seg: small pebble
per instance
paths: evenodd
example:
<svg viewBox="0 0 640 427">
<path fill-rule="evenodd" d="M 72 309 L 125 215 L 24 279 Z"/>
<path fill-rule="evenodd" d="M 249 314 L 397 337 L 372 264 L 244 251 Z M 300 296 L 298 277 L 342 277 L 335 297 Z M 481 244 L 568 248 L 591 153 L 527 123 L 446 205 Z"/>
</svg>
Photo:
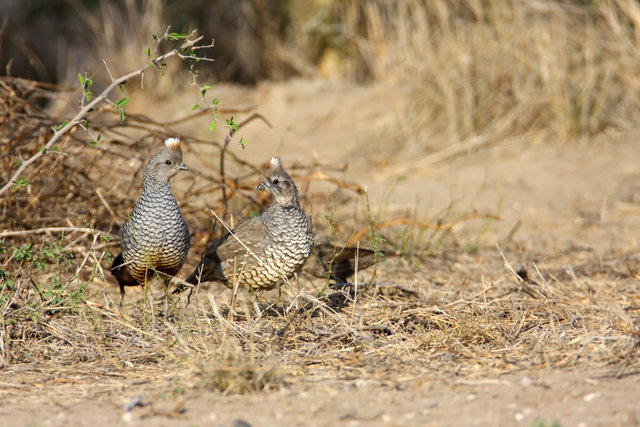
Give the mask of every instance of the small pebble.
<svg viewBox="0 0 640 427">
<path fill-rule="evenodd" d="M 598 397 L 599 397 L 600 393 L 599 393 L 595 392 L 597 393 L 592 393 L 588 394 L 584 397 L 584 401 L 587 402 L 589 402 L 593 400 Z"/>
</svg>

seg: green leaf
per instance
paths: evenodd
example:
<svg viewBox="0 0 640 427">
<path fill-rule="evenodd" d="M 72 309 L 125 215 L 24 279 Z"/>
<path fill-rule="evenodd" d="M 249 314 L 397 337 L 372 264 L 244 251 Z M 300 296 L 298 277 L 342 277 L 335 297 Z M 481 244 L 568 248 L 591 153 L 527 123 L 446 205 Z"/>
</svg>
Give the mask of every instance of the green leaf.
<svg viewBox="0 0 640 427">
<path fill-rule="evenodd" d="M 27 185 L 27 183 L 26 178 L 22 177 L 17 179 L 14 182 L 13 189 L 14 191 L 21 187 L 23 187 Z"/>
<path fill-rule="evenodd" d="M 130 100 L 130 98 L 126 97 L 119 100 L 115 103 L 115 106 L 120 109 L 124 107 Z"/>
<path fill-rule="evenodd" d="M 124 107 L 130 100 L 131 99 L 126 97 L 121 99 L 115 103 L 115 107 L 118 109 L 120 117 L 120 122 L 123 123 L 125 118 L 126 114 Z"/>
<path fill-rule="evenodd" d="M 193 111 L 197 110 L 200 106 L 199 104 L 195 104 L 192 108 L 192 112 Z"/>
<path fill-rule="evenodd" d="M 178 33 L 172 32 L 167 35 L 166 38 L 173 41 L 181 40 L 186 38 L 186 35 L 182 33 Z"/>
<path fill-rule="evenodd" d="M 80 84 L 80 85 L 84 87 L 84 79 L 82 75 L 83 74 L 78 73 L 77 78 L 78 76 L 78 80 Z"/>
<path fill-rule="evenodd" d="M 121 92 L 124 92 L 124 87 L 127 83 L 127 81 L 123 81 L 123 82 L 119 84 L 119 88 Z"/>
<path fill-rule="evenodd" d="M 233 116 L 229 117 L 231 118 L 225 120 L 227 126 L 234 131 L 237 131 L 239 128 L 237 124 L 234 120 Z"/>
<path fill-rule="evenodd" d="M 154 34 L 152 34 L 152 37 L 154 40 L 158 40 L 158 36 Z"/>
<path fill-rule="evenodd" d="M 144 51 L 147 56 L 148 59 L 152 58 L 151 57 L 151 53 L 150 48 L 146 48 Z"/>
<path fill-rule="evenodd" d="M 213 105 L 217 105 L 219 104 L 219 100 L 218 98 L 214 98 L 212 102 Z"/>
<path fill-rule="evenodd" d="M 215 130 L 217 126 L 217 122 L 214 120 L 210 122 L 209 129 L 210 131 L 214 131 Z"/>
<path fill-rule="evenodd" d="M 242 149 L 245 149 L 245 146 L 248 142 L 248 140 L 244 138 L 241 138 L 240 140 L 240 144 Z"/>
<path fill-rule="evenodd" d="M 208 85 L 203 85 L 200 91 L 201 98 L 205 98 L 203 97 L 205 96 L 207 91 L 212 87 Z"/>
<path fill-rule="evenodd" d="M 56 131 L 60 130 L 61 129 L 66 126 L 69 122 L 70 121 L 64 121 L 59 124 L 54 126 L 53 125 L 53 130 Z"/>
</svg>

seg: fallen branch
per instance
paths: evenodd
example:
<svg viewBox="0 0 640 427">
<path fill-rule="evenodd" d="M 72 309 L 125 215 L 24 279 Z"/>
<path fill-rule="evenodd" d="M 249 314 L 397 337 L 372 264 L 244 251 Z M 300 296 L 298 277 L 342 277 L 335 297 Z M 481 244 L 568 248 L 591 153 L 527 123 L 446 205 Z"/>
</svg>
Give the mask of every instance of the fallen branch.
<svg viewBox="0 0 640 427">
<path fill-rule="evenodd" d="M 10 231 L 0 232 L 0 237 L 20 236 L 24 235 L 45 233 L 70 232 L 77 232 L 90 233 L 101 234 L 107 236 L 111 235 L 111 233 L 91 228 L 81 227 L 47 227 L 41 228 L 28 230 Z"/>
</svg>

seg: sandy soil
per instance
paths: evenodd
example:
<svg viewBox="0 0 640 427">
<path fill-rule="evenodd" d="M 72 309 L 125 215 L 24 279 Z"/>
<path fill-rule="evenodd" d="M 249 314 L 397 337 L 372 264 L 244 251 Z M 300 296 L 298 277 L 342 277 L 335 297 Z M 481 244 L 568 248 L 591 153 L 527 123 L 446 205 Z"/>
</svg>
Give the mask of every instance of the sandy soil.
<svg viewBox="0 0 640 427">
<path fill-rule="evenodd" d="M 417 209 L 426 219 L 453 202 L 500 216 L 478 240 L 499 267 L 502 260 L 496 246 L 520 223 L 512 238 L 513 246 L 504 254 L 514 267 L 522 265 L 564 269 L 604 263 L 623 255 L 635 267 L 638 253 L 640 153 L 632 136 L 616 135 L 606 141 L 561 143 L 556 141 L 496 141 L 472 152 L 464 152 L 442 162 L 429 163 L 429 144 L 418 136 L 410 143 L 386 139 L 402 119 L 402 94 L 387 87 L 356 87 L 328 81 L 295 81 L 279 84 L 264 84 L 255 89 L 222 86 L 216 94 L 229 105 L 254 105 L 274 126 L 270 129 L 256 122 L 241 132 L 250 142 L 242 154 L 256 162 L 276 153 L 287 163 L 306 160 L 313 155 L 325 163 L 349 162 L 346 177 L 367 187 L 373 206 L 383 208 L 388 216 Z M 169 366 L 143 367 L 124 375 L 83 367 L 74 378 L 45 365 L 24 373 L 18 365 L 0 373 L 0 425 L 216 425 L 227 426 L 308 425 L 530 425 L 537 419 L 566 426 L 640 425 L 640 384 L 637 374 L 616 376 L 610 369 L 578 366 L 569 369 L 489 370 L 478 367 L 477 373 L 457 375 L 455 365 L 445 372 L 434 372 L 427 366 L 400 370 L 398 375 L 386 368 L 371 372 L 346 370 L 330 376 L 311 366 L 277 390 L 245 395 L 226 395 L 196 387 L 193 372 Z M 430 287 L 422 275 L 397 279 L 407 286 Z M 126 413 L 123 406 L 138 398 L 145 404 Z M 486 280 L 505 275 L 503 271 L 488 271 Z M 636 280 L 628 286 L 636 296 L 639 288 Z M 462 223 L 460 227 L 479 228 L 478 223 Z"/>
<path fill-rule="evenodd" d="M 139 372 L 140 379 L 111 376 L 101 373 L 91 382 L 84 376 L 78 375 L 79 379 L 33 378 L 34 383 L 29 385 L 4 383 L 3 403 L 0 413 L 4 425 L 70 425 L 89 426 L 98 423 L 102 425 L 202 425 L 241 426 L 240 420 L 254 426 L 279 425 L 307 425 L 318 426 L 341 425 L 424 425 L 435 426 L 458 425 L 531 425 L 534 420 L 544 420 L 549 426 L 555 421 L 564 426 L 594 426 L 637 425 L 640 421 L 637 404 L 638 382 L 636 376 L 617 379 L 606 377 L 592 370 L 518 372 L 496 376 L 473 378 L 431 375 L 417 378 L 371 379 L 346 378 L 342 379 L 302 379 L 291 386 L 275 391 L 251 395 L 224 396 L 219 393 L 195 391 L 187 378 L 176 379 L 175 375 L 164 372 Z M 140 399 L 145 405 L 126 413 L 123 407 Z M 186 391 L 181 394 L 171 394 L 179 382 Z M 143 379 L 155 374 L 157 379 L 151 381 Z"/>
</svg>

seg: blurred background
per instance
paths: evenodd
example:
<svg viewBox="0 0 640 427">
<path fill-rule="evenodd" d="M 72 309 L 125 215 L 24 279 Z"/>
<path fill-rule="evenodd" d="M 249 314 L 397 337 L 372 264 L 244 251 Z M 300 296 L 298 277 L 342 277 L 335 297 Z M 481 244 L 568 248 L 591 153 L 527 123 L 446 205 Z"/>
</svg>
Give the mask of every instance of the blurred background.
<svg viewBox="0 0 640 427">
<path fill-rule="evenodd" d="M 216 45 L 200 52 L 213 60 L 199 65 L 198 82 L 211 84 L 206 100 L 220 99 L 220 125 L 211 133 L 211 114 L 187 121 L 200 95 L 189 72 L 189 61 L 169 60 L 161 73 L 152 69 L 126 86 L 124 93 L 113 91 L 110 98 L 130 97 L 126 110 L 128 119 L 122 126 L 110 116 L 94 114 L 93 123 L 103 134 L 105 143 L 93 148 L 84 132 L 73 133 L 79 153 L 65 160 L 50 156 L 40 167 L 68 166 L 77 160 L 78 182 L 90 175 L 92 184 L 79 200 L 93 197 L 99 212 L 90 218 L 104 218 L 104 227 L 122 222 L 145 160 L 164 132 L 183 136 L 191 146 L 186 156 L 194 171 L 174 184 L 195 207 L 217 206 L 222 189 L 232 184 L 218 178 L 221 146 L 228 131 L 223 121 L 233 116 L 240 121 L 255 111 L 265 118 L 240 129 L 228 151 L 239 162 L 226 172 L 247 179 L 243 192 L 251 197 L 258 166 L 274 154 L 296 168 L 297 179 L 310 183 L 309 194 L 334 194 L 336 176 L 369 192 L 373 206 L 383 206 L 394 217 L 409 217 L 426 206 L 427 218 L 438 217 L 463 199 L 463 213 L 475 209 L 505 215 L 513 205 L 513 222 L 502 222 L 503 235 L 522 214 L 516 200 L 547 207 L 546 198 L 535 202 L 521 190 L 545 186 L 564 201 L 585 191 L 586 181 L 558 178 L 572 164 L 580 171 L 589 147 L 596 150 L 595 160 L 609 152 L 613 163 L 625 158 L 635 168 L 632 158 L 611 148 L 634 150 L 640 104 L 640 6 L 636 0 L 557 0 L 553 1 L 433 0 L 197 0 L 188 2 L 169 0 L 39 0 L 19 1 L 0 1 L 0 72 L 6 76 L 21 77 L 55 85 L 56 96 L 24 88 L 20 94 L 47 108 L 42 130 L 76 114 L 82 96 L 77 75 L 93 76 L 93 94 L 97 94 L 111 81 L 110 74 L 118 77 L 145 64 L 146 52 L 166 30 L 187 33 L 195 30 Z M 0 153 L 4 159 L 3 182 L 16 164 L 39 150 L 45 135 L 17 102 L 6 107 Z M 23 206 L 31 206 L 50 192 L 63 201 L 73 189 L 48 190 L 45 177 L 27 178 Z M 117 209 L 111 211 L 96 197 L 95 184 Z M 23 216 L 11 216 L 10 227 L 28 227 Z M 128 179 L 124 193 L 111 180 Z M 165 52 L 174 46 L 165 41 L 154 54 Z M 315 167 L 330 173 L 318 181 Z M 543 183 L 536 167 L 550 177 Z M 537 210 L 531 211 L 530 221 L 540 217 Z M 567 145 L 565 153 L 549 151 Z M 549 217 L 558 216 L 554 204 Z"/>
<path fill-rule="evenodd" d="M 506 135 L 543 134 L 564 139 L 593 137 L 604 132 L 629 129 L 636 123 L 639 109 L 640 9 L 636 0 L 495 1 L 489 0 L 444 1 L 332 0 L 197 0 L 188 2 L 169 0 L 123 0 L 115 1 L 47 0 L 13 1 L 0 1 L 0 60 L 2 74 L 67 85 L 75 84 L 77 72 L 96 73 L 96 85 L 106 82 L 103 59 L 107 60 L 114 76 L 139 65 L 145 49 L 153 45 L 152 34 L 161 35 L 170 24 L 172 31 L 188 32 L 196 28 L 208 38 L 215 38 L 214 65 L 202 67 L 203 77 L 211 81 L 254 85 L 263 81 L 281 81 L 299 77 L 335 78 L 362 84 L 391 81 L 396 89 L 393 96 L 403 99 L 402 122 L 397 124 L 395 144 L 427 144 L 428 136 L 449 144 L 483 133 Z M 159 97 L 166 88 L 158 87 L 155 92 Z"/>
</svg>

